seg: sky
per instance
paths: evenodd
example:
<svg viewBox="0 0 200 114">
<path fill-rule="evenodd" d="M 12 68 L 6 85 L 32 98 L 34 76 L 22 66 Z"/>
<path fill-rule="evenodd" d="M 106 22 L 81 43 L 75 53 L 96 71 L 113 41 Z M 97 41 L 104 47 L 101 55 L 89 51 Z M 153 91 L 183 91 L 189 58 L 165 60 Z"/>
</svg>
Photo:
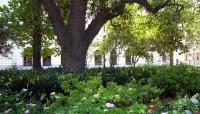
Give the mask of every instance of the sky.
<svg viewBox="0 0 200 114">
<path fill-rule="evenodd" d="M 7 3 L 8 0 L 0 0 L 0 6 L 1 6 Z"/>
</svg>

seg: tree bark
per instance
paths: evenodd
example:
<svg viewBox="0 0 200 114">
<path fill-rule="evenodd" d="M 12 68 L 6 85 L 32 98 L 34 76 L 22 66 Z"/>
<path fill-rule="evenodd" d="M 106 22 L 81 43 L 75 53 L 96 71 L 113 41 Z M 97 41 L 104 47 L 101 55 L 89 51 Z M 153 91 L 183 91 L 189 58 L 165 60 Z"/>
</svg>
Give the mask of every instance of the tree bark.
<svg viewBox="0 0 200 114">
<path fill-rule="evenodd" d="M 36 3 L 34 8 L 33 15 L 33 19 L 35 22 L 34 26 L 33 27 L 33 34 L 32 38 L 33 38 L 32 48 L 33 52 L 32 50 L 33 54 L 33 69 L 38 70 L 42 68 L 41 65 L 41 50 L 42 34 L 42 23 L 41 25 L 42 21 L 42 4 L 40 0 L 36 0 L 38 1 L 34 3 Z"/>
<path fill-rule="evenodd" d="M 106 63 L 105 52 L 103 55 L 103 68 L 106 68 Z"/>
<path fill-rule="evenodd" d="M 61 62 L 64 72 L 75 72 L 79 73 L 84 72 L 86 66 L 85 62 L 86 64 L 86 58 L 87 48 L 81 48 L 77 46 L 77 47 L 74 46 L 68 49 L 62 49 L 61 56 Z"/>
<path fill-rule="evenodd" d="M 38 28 L 35 27 L 33 33 L 34 31 L 33 36 L 33 43 L 32 47 L 33 51 L 33 69 L 37 69 L 35 70 L 40 69 L 42 68 L 41 65 L 41 41 L 42 37 L 40 29 L 39 31 Z"/>
<path fill-rule="evenodd" d="M 174 55 L 173 50 L 170 50 L 170 54 L 169 52 L 170 56 L 170 65 L 173 66 L 174 64 Z"/>
</svg>

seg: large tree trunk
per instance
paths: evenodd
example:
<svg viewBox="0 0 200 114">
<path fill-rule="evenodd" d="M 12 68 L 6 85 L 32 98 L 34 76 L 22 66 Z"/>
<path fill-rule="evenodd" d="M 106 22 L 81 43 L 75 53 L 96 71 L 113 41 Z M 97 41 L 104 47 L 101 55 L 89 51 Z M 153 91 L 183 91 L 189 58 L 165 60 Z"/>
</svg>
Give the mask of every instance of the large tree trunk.
<svg viewBox="0 0 200 114">
<path fill-rule="evenodd" d="M 67 72 L 77 72 L 79 73 L 84 72 L 84 71 L 86 67 L 86 60 L 87 48 L 80 49 L 80 47 L 72 47 L 69 49 L 65 49 L 67 50 L 62 49 L 61 58 L 61 63 L 64 71 Z"/>
<path fill-rule="evenodd" d="M 174 55 L 173 50 L 170 50 L 170 54 L 169 52 L 170 56 L 170 65 L 173 66 L 174 64 Z"/>
<path fill-rule="evenodd" d="M 43 68 L 41 66 L 41 50 L 42 34 L 42 16 L 41 18 L 42 14 L 42 4 L 40 0 L 35 0 L 34 3 L 35 4 L 33 10 L 34 10 L 33 13 L 33 18 L 35 22 L 33 28 L 33 37 L 32 35 L 33 41 L 32 46 L 33 52 L 32 50 L 33 54 L 33 69 L 37 69 L 36 70 Z"/>
<path fill-rule="evenodd" d="M 40 69 L 42 68 L 41 65 L 41 41 L 42 37 L 40 29 L 35 27 L 33 33 L 34 31 L 33 36 L 33 43 L 32 47 L 33 51 L 33 69 L 37 69 L 35 70 Z"/>
</svg>

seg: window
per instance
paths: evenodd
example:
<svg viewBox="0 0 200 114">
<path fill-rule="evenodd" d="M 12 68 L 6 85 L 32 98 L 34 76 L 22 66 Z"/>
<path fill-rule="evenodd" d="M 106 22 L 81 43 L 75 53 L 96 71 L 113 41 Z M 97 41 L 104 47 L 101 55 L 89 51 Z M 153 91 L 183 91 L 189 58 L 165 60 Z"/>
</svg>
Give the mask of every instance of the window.
<svg viewBox="0 0 200 114">
<path fill-rule="evenodd" d="M 188 61 L 188 54 L 185 54 L 185 61 Z"/>
<path fill-rule="evenodd" d="M 48 57 L 43 58 L 43 66 L 51 66 L 51 56 L 46 56 Z"/>
<path fill-rule="evenodd" d="M 198 62 L 199 60 L 199 53 L 197 53 L 197 57 L 196 58 Z"/>
<path fill-rule="evenodd" d="M 117 65 L 117 54 L 115 49 L 113 49 L 110 53 L 110 65 L 112 66 Z"/>
<path fill-rule="evenodd" d="M 154 61 L 154 58 L 152 53 L 150 56 L 150 60 L 153 64 Z"/>
<path fill-rule="evenodd" d="M 100 54 L 99 50 L 96 50 L 94 53 L 95 66 L 96 65 L 102 65 L 102 56 Z"/>
<path fill-rule="evenodd" d="M 126 51 L 125 54 L 125 59 L 126 65 L 131 65 L 131 56 L 127 54 L 129 53 Z"/>
<path fill-rule="evenodd" d="M 30 57 L 24 57 L 24 66 L 32 66 L 32 58 Z"/>
<path fill-rule="evenodd" d="M 176 65 L 180 64 L 179 63 L 179 59 L 176 59 Z"/>
<path fill-rule="evenodd" d="M 165 53 L 162 57 L 162 60 L 165 64 L 166 60 L 166 55 Z"/>
</svg>

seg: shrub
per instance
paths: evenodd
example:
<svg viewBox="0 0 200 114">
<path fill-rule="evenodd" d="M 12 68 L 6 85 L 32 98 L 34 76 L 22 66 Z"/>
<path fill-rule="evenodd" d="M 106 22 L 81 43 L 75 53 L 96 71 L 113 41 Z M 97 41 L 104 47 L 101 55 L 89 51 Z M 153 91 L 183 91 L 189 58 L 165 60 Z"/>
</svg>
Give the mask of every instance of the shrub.
<svg viewBox="0 0 200 114">
<path fill-rule="evenodd" d="M 23 99 L 30 100 L 33 102 L 35 102 L 39 100 L 43 102 L 43 103 L 47 101 L 48 98 L 50 98 L 50 93 L 53 92 L 62 92 L 62 88 L 60 86 L 60 82 L 58 79 L 59 73 L 58 73 L 52 69 L 48 70 L 37 71 L 31 70 L 27 70 L 21 71 L 13 69 L 9 69 L 11 70 L 0 71 L 0 89 L 8 92 L 19 93 L 24 89 L 30 93 Z"/>
<path fill-rule="evenodd" d="M 145 85 L 143 86 L 139 84 L 137 84 L 135 80 L 130 81 L 130 82 L 125 85 L 117 85 L 117 83 L 111 82 L 107 83 L 107 85 L 105 88 L 102 86 L 101 77 L 97 76 L 90 76 L 89 75 L 88 80 L 77 81 L 80 79 L 78 77 L 74 77 L 74 75 L 72 74 L 65 74 L 60 77 L 61 79 L 61 83 L 64 83 L 63 87 L 65 92 L 69 92 L 68 96 L 64 96 L 61 94 L 56 94 L 55 96 L 55 100 L 51 106 L 49 110 L 45 110 L 45 112 L 64 113 L 63 110 L 65 110 L 65 113 L 79 113 L 84 114 L 93 113 L 102 114 L 106 113 L 113 114 L 129 113 L 134 112 L 140 114 L 147 111 L 146 110 L 146 106 L 138 103 L 148 103 L 152 101 L 152 99 L 155 99 L 159 97 L 160 93 L 161 93 L 159 89 L 155 87 L 151 87 L 150 85 Z M 114 108 L 110 108 L 110 109 L 106 107 L 106 103 L 112 103 L 114 104 Z M 63 107 L 58 109 L 54 108 L 55 107 Z"/>
<path fill-rule="evenodd" d="M 193 113 L 197 113 L 199 111 L 200 107 L 200 98 L 199 94 L 196 94 L 190 98 L 187 95 L 183 97 L 178 97 L 178 99 L 172 102 L 170 102 L 160 106 L 158 106 L 155 113 L 158 114 L 160 114 L 162 112 L 167 112 L 169 113 L 178 112 L 182 114 L 183 113 L 189 112 Z"/>
<path fill-rule="evenodd" d="M 159 67 L 158 66 L 144 65 L 146 66 L 141 66 L 134 68 L 130 67 L 114 68 L 94 68 L 90 69 L 87 71 L 87 75 L 92 76 L 96 76 L 96 74 L 101 73 L 102 77 L 102 82 L 105 87 L 106 85 L 106 83 L 109 82 L 114 82 L 120 85 L 124 85 L 133 79 L 137 80 L 138 81 L 142 80 L 145 83 L 147 83 L 147 81 L 150 77 L 156 73 L 157 69 L 159 69 Z"/>
<path fill-rule="evenodd" d="M 151 83 L 151 85 L 156 86 L 164 90 L 163 96 L 166 97 L 171 97 L 175 98 L 177 94 L 182 95 L 193 95 L 200 92 L 200 69 L 197 67 L 181 65 L 182 66 L 165 67 L 158 69 L 157 68 L 157 73 L 150 77 L 149 83 Z"/>
<path fill-rule="evenodd" d="M 119 114 L 123 113 L 126 114 L 130 113 L 139 114 L 143 114 L 147 113 L 147 106 L 143 104 L 156 104 L 156 101 L 160 101 L 159 99 L 162 95 L 162 98 L 171 97 L 175 98 L 180 95 L 179 100 L 173 103 L 173 105 L 167 104 L 165 106 L 158 108 L 157 113 L 164 112 L 164 111 L 181 113 L 187 109 L 193 111 L 199 109 L 199 105 L 192 105 L 189 99 L 190 96 L 200 92 L 200 68 L 186 65 L 174 66 L 146 66 L 142 66 L 134 68 L 108 68 L 104 69 L 100 68 L 89 69 L 86 73 L 81 74 L 69 73 L 62 73 L 60 69 L 51 69 L 38 71 L 30 70 L 18 71 L 20 70 L 12 69 L 0 71 L 0 113 L 12 107 L 14 113 L 23 113 L 22 108 L 29 109 L 33 113 L 50 113 L 54 114 L 61 113 L 68 113 L 75 114 L 79 113 L 84 114 L 92 113 L 103 114 L 107 113 L 112 114 Z M 26 105 L 30 103 L 37 103 L 36 107 L 30 107 Z M 108 108 L 105 104 L 112 104 L 113 108 Z M 43 106 L 49 106 L 49 109 L 43 109 Z M 9 105 L 4 105 L 5 103 L 9 103 Z M 175 108 L 181 109 L 177 111 Z M 189 96 L 183 98 L 185 95 Z M 14 105 L 19 103 L 21 105 Z M 22 91 L 26 90 L 26 92 Z"/>
</svg>

